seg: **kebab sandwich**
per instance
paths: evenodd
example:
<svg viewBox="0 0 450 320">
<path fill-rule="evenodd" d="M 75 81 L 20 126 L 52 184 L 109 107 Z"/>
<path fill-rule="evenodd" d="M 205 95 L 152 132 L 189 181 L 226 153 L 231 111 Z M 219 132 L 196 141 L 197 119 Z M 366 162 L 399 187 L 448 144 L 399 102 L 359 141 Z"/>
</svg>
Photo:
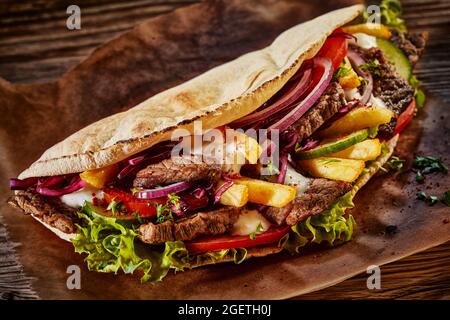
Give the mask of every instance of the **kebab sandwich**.
<svg viewBox="0 0 450 320">
<path fill-rule="evenodd" d="M 335 245 L 351 240 L 356 224 L 348 209 L 352 209 L 354 195 L 383 165 L 393 153 L 399 134 L 414 116 L 416 104 L 412 70 L 424 47 L 427 36 L 399 31 L 387 25 L 367 23 L 360 20 L 365 7 L 357 5 L 334 11 L 285 31 L 268 47 L 244 55 L 178 86 L 153 96 L 127 111 L 102 119 L 75 133 L 52 147 L 18 177 L 9 181 L 14 194 L 8 203 L 23 210 L 63 239 L 72 242 L 76 252 L 83 254 L 89 270 L 100 272 L 138 273 L 143 281 L 161 281 L 171 269 L 182 270 L 207 264 L 231 261 L 240 263 L 251 257 L 263 256 L 284 250 L 300 255 L 303 248 L 313 243 Z"/>
</svg>

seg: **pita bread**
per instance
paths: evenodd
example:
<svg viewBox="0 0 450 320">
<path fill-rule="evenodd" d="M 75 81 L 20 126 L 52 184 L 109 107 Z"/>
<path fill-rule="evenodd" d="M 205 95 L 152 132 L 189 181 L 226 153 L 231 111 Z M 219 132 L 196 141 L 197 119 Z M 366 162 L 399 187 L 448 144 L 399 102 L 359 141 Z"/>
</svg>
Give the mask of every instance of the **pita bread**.
<svg viewBox="0 0 450 320">
<path fill-rule="evenodd" d="M 19 175 L 20 179 L 39 176 L 47 176 L 73 173 L 108 166 L 150 147 L 158 142 L 169 140 L 173 131 L 177 128 L 186 129 L 193 134 L 193 120 L 202 120 L 203 130 L 217 127 L 231 122 L 254 111 L 278 91 L 299 68 L 305 60 L 313 57 L 323 44 L 326 38 L 332 31 L 356 18 L 365 8 L 361 5 L 356 5 L 327 13 L 317 18 L 296 26 L 284 32 L 269 46 L 263 49 L 246 54 L 230 62 L 215 68 L 183 84 L 153 96 L 128 111 L 116 114 L 101 120 L 77 132 L 49 149 L 34 163 Z"/>
</svg>

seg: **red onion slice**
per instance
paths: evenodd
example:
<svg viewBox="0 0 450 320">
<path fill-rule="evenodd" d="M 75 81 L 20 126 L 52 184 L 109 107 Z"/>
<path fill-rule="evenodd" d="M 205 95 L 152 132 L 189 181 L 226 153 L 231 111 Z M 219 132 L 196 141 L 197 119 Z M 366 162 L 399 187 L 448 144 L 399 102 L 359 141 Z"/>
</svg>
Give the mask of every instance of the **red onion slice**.
<svg viewBox="0 0 450 320">
<path fill-rule="evenodd" d="M 232 180 L 227 180 L 216 192 L 216 193 L 214 197 L 214 202 L 215 204 L 219 202 L 221 197 L 225 191 L 226 192 L 234 183 L 234 181 Z"/>
<path fill-rule="evenodd" d="M 314 89 L 308 94 L 302 102 L 301 102 L 292 110 L 280 120 L 270 126 L 268 130 L 275 130 L 284 131 L 291 125 L 295 122 L 313 106 L 328 86 L 332 78 L 333 74 L 333 69 L 331 61 L 327 58 L 319 57 L 314 58 L 314 64 L 323 68 L 324 70 L 322 75 L 318 83 Z"/>
<path fill-rule="evenodd" d="M 172 193 L 178 193 L 182 191 L 186 190 L 192 186 L 192 183 L 188 182 L 184 181 L 186 182 L 180 182 L 159 188 L 153 189 L 147 189 L 140 191 L 134 192 L 134 196 L 139 199 L 152 199 L 157 198 L 164 197 Z"/>
<path fill-rule="evenodd" d="M 339 33 L 334 33 L 327 37 L 330 38 L 342 38 L 351 40 L 352 39 L 356 42 L 358 41 L 356 36 L 353 35 L 348 33 L 342 32 L 337 32 Z"/>
<path fill-rule="evenodd" d="M 364 91 L 360 101 L 361 104 L 364 105 L 368 102 L 371 96 L 373 88 L 373 78 L 371 74 L 363 71 L 358 67 L 365 63 L 364 59 L 359 55 L 359 54 L 352 50 L 348 50 L 347 55 L 356 73 L 367 80 L 368 83 L 364 86 Z"/>
<path fill-rule="evenodd" d="M 232 127 L 238 128 L 243 126 L 247 126 L 256 122 L 266 119 L 270 116 L 283 110 L 290 105 L 298 100 L 305 92 L 309 85 L 311 81 L 311 69 L 307 69 L 309 70 L 305 70 L 301 78 L 296 82 L 292 86 L 287 92 L 274 103 L 266 108 L 260 111 L 255 112 L 249 115 L 237 120 L 232 123 Z"/>
<path fill-rule="evenodd" d="M 277 178 L 277 183 L 281 184 L 285 184 L 284 183 L 286 176 L 287 167 L 288 161 L 288 156 L 287 154 L 283 154 L 280 158 L 280 165 L 279 174 Z"/>
<path fill-rule="evenodd" d="M 290 151 L 291 148 L 294 147 L 297 142 L 299 137 L 298 133 L 294 130 L 288 130 L 282 134 L 280 138 L 281 142 L 283 145 L 281 149 L 284 151 Z"/>
<path fill-rule="evenodd" d="M 206 194 L 206 190 L 203 188 L 199 187 L 197 188 L 193 191 L 192 192 L 193 195 L 198 199 L 202 198 Z"/>
<path fill-rule="evenodd" d="M 38 182 L 38 178 L 32 177 L 33 178 L 22 179 L 24 180 L 14 178 L 10 178 L 9 184 L 10 188 L 10 190 L 25 190 L 33 186 Z"/>
<path fill-rule="evenodd" d="M 72 178 L 68 186 L 65 187 L 60 189 L 51 189 L 48 187 L 37 186 L 35 191 L 45 196 L 60 196 L 78 191 L 86 185 L 86 183 L 77 175 Z"/>
<path fill-rule="evenodd" d="M 39 177 L 37 185 L 40 187 L 52 187 L 61 183 L 65 180 L 65 177 L 63 176 L 56 176 L 52 177 L 40 178 Z"/>
</svg>

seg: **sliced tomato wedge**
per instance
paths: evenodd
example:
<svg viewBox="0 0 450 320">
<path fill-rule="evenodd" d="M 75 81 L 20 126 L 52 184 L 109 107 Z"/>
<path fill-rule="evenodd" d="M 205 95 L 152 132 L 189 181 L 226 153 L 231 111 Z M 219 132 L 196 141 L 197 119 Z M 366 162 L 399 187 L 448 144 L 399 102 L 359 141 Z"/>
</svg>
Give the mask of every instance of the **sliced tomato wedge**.
<svg viewBox="0 0 450 320">
<path fill-rule="evenodd" d="M 254 246 L 278 242 L 281 238 L 289 232 L 291 226 L 284 226 L 280 227 L 272 227 L 264 233 L 256 235 L 255 239 L 253 240 L 248 236 L 235 236 L 231 235 L 213 236 L 202 237 L 185 243 L 187 250 L 192 253 L 201 253 L 220 250 L 222 249 L 243 248 L 253 247 Z"/>
<path fill-rule="evenodd" d="M 395 135 L 403 131 L 405 128 L 414 117 L 414 116 L 416 109 L 416 104 L 415 99 L 413 99 L 409 106 L 399 115 L 396 126 L 394 130 L 394 134 L 392 135 Z"/>
<path fill-rule="evenodd" d="M 334 71 L 337 70 L 347 54 L 348 46 L 347 39 L 339 37 L 333 38 L 327 38 L 327 39 L 317 55 L 317 56 L 322 57 L 326 57 L 332 61 Z M 342 32 L 342 29 L 337 29 L 332 33 L 337 33 Z"/>
<path fill-rule="evenodd" d="M 121 201 L 127 210 L 127 213 L 139 212 L 139 216 L 144 217 L 156 217 L 156 205 L 159 204 L 165 205 L 167 202 L 167 197 L 163 197 L 149 200 L 135 198 L 131 193 L 119 189 L 113 188 L 105 188 L 103 191 L 106 202 L 109 203 L 114 200 L 117 201 Z M 184 202 L 188 204 L 187 211 L 192 211 L 208 206 L 209 200 L 206 195 L 200 198 L 198 198 L 193 195 L 187 193 L 185 194 L 180 194 L 180 196 Z"/>
</svg>

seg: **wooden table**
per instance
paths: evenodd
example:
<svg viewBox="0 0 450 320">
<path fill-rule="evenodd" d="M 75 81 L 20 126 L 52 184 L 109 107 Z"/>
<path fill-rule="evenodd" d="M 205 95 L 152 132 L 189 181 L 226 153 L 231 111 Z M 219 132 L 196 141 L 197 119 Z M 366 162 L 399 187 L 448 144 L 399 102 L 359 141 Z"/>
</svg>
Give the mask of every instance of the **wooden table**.
<svg viewBox="0 0 450 320">
<path fill-rule="evenodd" d="M 55 79 L 84 59 L 96 47 L 102 43 L 131 28 L 136 24 L 156 15 L 162 14 L 197 1 L 185 0 L 141 0 L 135 1 L 113 0 L 97 0 L 94 5 L 92 1 L 82 0 L 76 2 L 83 10 L 82 24 L 96 25 L 87 31 L 57 33 L 61 28 L 53 28 L 59 24 L 65 23 L 67 6 L 72 3 L 61 1 L 35 0 L 37 1 L 0 3 L 0 76 L 12 82 L 19 83 L 43 82 Z M 450 242 L 381 267 L 382 289 L 373 291 L 366 288 L 367 274 L 361 274 L 332 287 L 299 297 L 297 299 L 352 299 L 356 298 L 379 299 L 389 298 L 438 299 L 450 299 Z M 448 47 L 450 43 L 450 2 L 445 0 L 403 0 L 405 15 L 411 30 L 430 30 L 430 39 L 425 56 L 418 68 L 418 75 L 427 91 L 439 97 L 444 101 L 450 102 L 450 76 L 450 60 L 448 56 Z M 11 249 L 5 238 L 4 227 L 0 225 L 0 258 L 10 260 L 0 266 L 26 282 L 16 260 L 10 255 Z M 34 297 L 24 292 L 22 297 Z"/>
</svg>

